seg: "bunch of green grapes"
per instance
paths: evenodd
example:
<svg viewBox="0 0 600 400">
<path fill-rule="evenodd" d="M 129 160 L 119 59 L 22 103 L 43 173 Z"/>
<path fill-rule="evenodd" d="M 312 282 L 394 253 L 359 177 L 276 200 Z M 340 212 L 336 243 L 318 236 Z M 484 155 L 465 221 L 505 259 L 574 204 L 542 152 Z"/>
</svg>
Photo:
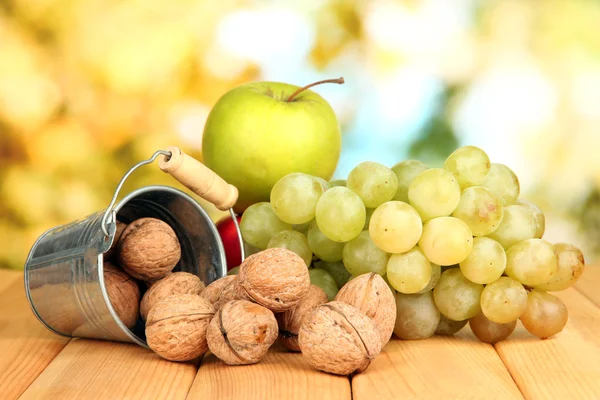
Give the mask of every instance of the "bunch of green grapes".
<svg viewBox="0 0 600 400">
<path fill-rule="evenodd" d="M 243 213 L 241 225 L 244 240 L 257 249 L 283 247 L 298 253 L 310 270 L 311 282 L 323 288 L 331 300 L 349 279 L 367 273 L 376 273 L 382 276 L 396 296 L 396 336 L 403 339 L 422 339 L 435 335 L 453 335 L 467 325 L 482 342 L 495 343 L 508 337 L 520 319 L 528 331 L 542 339 L 562 331 L 569 315 L 561 299 L 547 292 L 560 291 L 572 286 L 582 274 L 585 264 L 581 251 L 574 246 L 561 243 L 553 244 L 543 239 L 546 218 L 538 206 L 520 198 L 520 185 L 516 175 L 507 165 L 491 163 L 487 154 L 477 147 L 465 146 L 452 153 L 441 168 L 429 168 L 419 160 L 405 160 L 389 168 L 381 164 L 369 161 L 358 164 L 345 179 L 330 182 L 302 173 L 294 173 L 282 177 L 272 189 L 270 202 L 253 204 Z"/>
</svg>

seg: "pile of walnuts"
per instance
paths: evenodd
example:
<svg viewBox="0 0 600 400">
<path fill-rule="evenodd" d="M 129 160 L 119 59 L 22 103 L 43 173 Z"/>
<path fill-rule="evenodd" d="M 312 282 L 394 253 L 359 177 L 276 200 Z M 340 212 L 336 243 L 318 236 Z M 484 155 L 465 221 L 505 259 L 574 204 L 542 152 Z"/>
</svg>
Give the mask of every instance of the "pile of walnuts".
<svg viewBox="0 0 600 400">
<path fill-rule="evenodd" d="M 174 361 L 187 361 L 201 356 L 209 350 L 228 365 L 246 365 L 260 362 L 278 338 L 281 344 L 291 351 L 299 351 L 315 369 L 343 376 L 365 370 L 392 336 L 396 314 L 396 304 L 391 290 L 381 276 L 371 273 L 359 276 L 349 281 L 330 303 L 323 289 L 310 283 L 308 270 L 302 258 L 292 251 L 281 248 L 266 249 L 249 257 L 241 264 L 237 275 L 228 275 L 213 282 L 205 288 L 196 276 L 183 272 L 171 272 L 179 259 L 181 252 L 175 234 L 165 222 L 144 218 L 122 228 L 113 259 L 117 259 L 122 270 L 105 262 L 105 282 L 113 307 L 125 325 L 132 327 L 140 315 L 145 321 L 146 339 L 150 348 L 161 357 Z M 149 287 L 140 301 L 140 292 L 133 290 L 133 278 L 147 282 Z"/>
</svg>

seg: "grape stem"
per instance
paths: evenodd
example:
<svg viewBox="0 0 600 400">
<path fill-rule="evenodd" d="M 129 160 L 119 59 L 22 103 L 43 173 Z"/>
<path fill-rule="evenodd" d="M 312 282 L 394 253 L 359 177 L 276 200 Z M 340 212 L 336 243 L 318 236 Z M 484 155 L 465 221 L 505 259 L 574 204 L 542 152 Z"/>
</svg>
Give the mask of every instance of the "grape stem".
<svg viewBox="0 0 600 400">
<path fill-rule="evenodd" d="M 339 77 L 341 78 L 334 79 L 330 79 L 318 81 L 305 86 L 298 89 L 288 97 L 286 101 L 289 102 L 293 101 L 296 96 L 303 91 L 308 89 L 314 86 L 319 85 L 325 83 L 333 83 L 342 84 L 345 82 L 343 77 Z"/>
</svg>

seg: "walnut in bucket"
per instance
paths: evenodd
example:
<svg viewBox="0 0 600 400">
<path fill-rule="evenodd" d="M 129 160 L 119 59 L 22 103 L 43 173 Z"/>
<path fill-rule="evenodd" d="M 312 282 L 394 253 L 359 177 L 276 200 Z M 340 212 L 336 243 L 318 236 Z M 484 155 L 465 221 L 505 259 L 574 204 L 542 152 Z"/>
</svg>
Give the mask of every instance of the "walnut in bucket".
<svg viewBox="0 0 600 400">
<path fill-rule="evenodd" d="M 142 299 L 140 306 L 140 312 L 142 319 L 146 320 L 149 311 L 159 302 L 163 299 L 171 295 L 178 294 L 194 294 L 199 295 L 204 288 L 204 285 L 198 276 L 192 274 L 187 272 L 174 272 L 161 279 L 156 282 L 147 290 Z"/>
<path fill-rule="evenodd" d="M 121 266 L 128 274 L 137 279 L 148 281 L 163 277 L 174 269 L 181 257 L 181 247 L 174 230 L 165 222 L 155 218 L 142 218 L 132 222 L 126 227 L 121 235 L 118 245 L 118 259 Z"/>
<path fill-rule="evenodd" d="M 109 262 L 103 262 L 104 283 L 111 304 L 118 317 L 125 326 L 130 329 L 134 327 L 138 319 L 139 314 L 140 292 L 138 284 L 134 279 L 121 269 Z"/>
</svg>

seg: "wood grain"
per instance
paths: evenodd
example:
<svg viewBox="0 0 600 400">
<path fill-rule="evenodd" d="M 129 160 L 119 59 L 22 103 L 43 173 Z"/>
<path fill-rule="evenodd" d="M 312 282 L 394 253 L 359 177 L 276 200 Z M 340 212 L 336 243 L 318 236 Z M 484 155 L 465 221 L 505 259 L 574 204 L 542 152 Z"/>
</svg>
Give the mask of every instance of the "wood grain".
<svg viewBox="0 0 600 400">
<path fill-rule="evenodd" d="M 593 265 L 591 266 L 586 266 L 584 272 L 575 285 L 575 288 L 595 304 L 600 307 L 600 265 Z"/>
<path fill-rule="evenodd" d="M 173 400 L 185 398 L 194 379 L 196 368 L 195 363 L 179 363 L 163 360 L 150 351 L 137 345 L 104 341 L 78 339 L 72 341 L 35 381 L 20 399 L 59 399 L 63 400 L 74 399 L 166 399 Z"/>
<path fill-rule="evenodd" d="M 3 400 L 17 399 L 66 345 L 69 340 L 52 333 L 39 322 L 32 312 L 25 296 L 23 277 L 23 273 L 19 271 L 0 270 L 0 395 Z"/>
<path fill-rule="evenodd" d="M 313 399 L 350 400 L 351 396 L 349 379 L 344 376 L 336 376 L 317 371 L 310 367 L 301 354 L 289 352 L 276 344 L 260 363 L 247 366 L 228 366 L 210 353 L 206 355 L 190 391 L 189 399 L 250 400 L 279 400 L 283 399 L 290 400 Z"/>
<path fill-rule="evenodd" d="M 382 352 L 363 373 L 355 375 L 352 380 L 353 400 L 379 399 L 488 399 L 522 399 L 521 394 L 492 346 L 469 338 L 459 337 L 433 337 L 425 340 L 406 341 L 394 339 L 388 343 Z"/>
<path fill-rule="evenodd" d="M 0 269 L 0 294 L 11 286 L 16 282 L 23 282 L 23 273 L 19 271 Z M 3 311 L 9 311 L 0 309 L 0 317 Z"/>
<path fill-rule="evenodd" d="M 576 290 L 571 288 L 557 294 L 565 303 L 569 311 L 569 320 L 563 331 L 554 337 L 544 340 L 540 340 L 528 334 L 521 324 L 509 339 L 494 346 L 524 395 L 528 399 L 598 399 L 600 395 L 600 338 L 599 331 L 600 309 Z"/>
</svg>

